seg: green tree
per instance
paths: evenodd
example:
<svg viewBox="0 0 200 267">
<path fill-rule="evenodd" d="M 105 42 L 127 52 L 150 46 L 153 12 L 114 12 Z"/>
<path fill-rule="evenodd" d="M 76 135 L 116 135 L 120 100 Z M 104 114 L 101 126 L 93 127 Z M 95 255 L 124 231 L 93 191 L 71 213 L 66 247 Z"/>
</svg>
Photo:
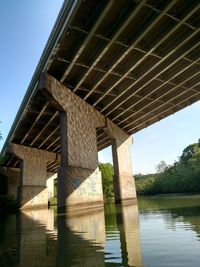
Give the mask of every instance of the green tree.
<svg viewBox="0 0 200 267">
<path fill-rule="evenodd" d="M 113 182 L 113 178 L 114 172 L 112 164 L 108 163 L 100 163 L 99 166 L 99 168 L 102 174 L 102 179 L 103 189 L 104 197 L 106 198 L 113 197 L 114 195 Z"/>
<path fill-rule="evenodd" d="M 198 143 L 191 144 L 184 149 L 182 154 L 180 157 L 179 161 L 175 162 L 172 166 L 165 167 L 165 165 L 161 160 L 161 163 L 157 165 L 157 169 L 158 173 L 153 175 L 147 175 L 139 176 L 140 179 L 136 179 L 136 186 L 138 194 L 146 194 L 169 193 L 183 193 L 200 192 L 200 140 L 198 140 Z"/>
<path fill-rule="evenodd" d="M 156 168 L 155 166 L 157 173 L 161 173 L 164 172 L 167 167 L 168 167 L 165 161 L 161 160 L 163 161 L 160 161 L 160 163 L 156 165 Z"/>
<path fill-rule="evenodd" d="M 180 163 L 186 165 L 186 164 L 190 164 L 193 161 L 199 161 L 200 159 L 200 139 L 198 143 L 195 143 L 188 146 L 184 149 L 182 154 L 180 158 Z"/>
</svg>

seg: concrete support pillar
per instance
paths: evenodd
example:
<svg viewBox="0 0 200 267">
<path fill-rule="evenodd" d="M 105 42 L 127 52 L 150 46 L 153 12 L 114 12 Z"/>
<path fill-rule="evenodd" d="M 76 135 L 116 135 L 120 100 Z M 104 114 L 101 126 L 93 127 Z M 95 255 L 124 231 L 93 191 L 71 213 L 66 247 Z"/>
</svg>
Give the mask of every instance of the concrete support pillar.
<svg viewBox="0 0 200 267">
<path fill-rule="evenodd" d="M 103 128 L 108 135 L 113 141 L 113 152 L 115 175 L 114 179 L 115 185 L 115 194 L 116 202 L 128 200 L 135 200 L 136 196 L 134 179 L 132 175 L 130 155 L 129 150 L 129 146 L 132 142 L 132 138 L 116 125 L 106 118 L 100 113 L 54 78 L 46 74 L 42 74 L 39 84 L 39 90 L 42 90 L 48 99 L 61 113 L 61 165 L 58 176 L 58 206 L 61 208 L 67 206 L 76 206 L 80 209 L 82 205 L 91 205 L 103 202 L 103 198 L 101 182 L 101 176 L 98 169 L 97 147 L 96 134 L 96 128 Z"/>
<path fill-rule="evenodd" d="M 17 189 L 19 185 L 20 177 L 20 171 L 19 169 L 9 168 L 8 173 L 7 171 L 8 175 L 8 180 L 7 189 L 8 189 L 7 193 L 8 195 L 14 197 L 12 198 L 17 199 Z"/>
<path fill-rule="evenodd" d="M 134 180 L 132 172 L 131 162 L 130 151 L 130 146 L 132 143 L 132 138 L 130 137 L 125 141 L 121 144 L 115 139 L 112 144 L 113 163 L 114 167 L 114 182 L 115 200 L 116 202 L 131 201 L 136 199 L 135 181 Z"/>
<path fill-rule="evenodd" d="M 48 199 L 50 199 L 54 197 L 55 196 L 54 187 L 54 182 L 57 177 L 57 174 L 48 173 L 47 176 L 46 184 L 48 192 Z"/>
<path fill-rule="evenodd" d="M 132 172 L 131 159 L 130 151 L 130 147 L 132 144 L 132 137 L 128 135 L 122 130 L 110 121 L 108 119 L 106 122 L 106 126 L 104 130 L 112 140 L 112 152 L 113 156 L 114 174 L 114 184 L 115 202 L 120 203 L 118 202 L 131 201 L 136 201 L 137 196 L 136 195 L 135 183 Z"/>
<path fill-rule="evenodd" d="M 76 209 L 81 210 L 85 208 L 92 208 L 103 205 L 103 194 L 102 189 L 101 174 L 98 168 L 97 141 L 96 140 L 96 128 L 105 126 L 105 118 L 97 111 L 54 78 L 48 75 L 43 75 L 40 81 L 39 89 L 43 91 L 49 100 L 61 113 L 61 118 L 60 122 L 61 126 L 61 165 L 58 174 L 58 207 L 61 209 L 67 207 L 68 211 L 72 208 L 74 210 Z"/>
<path fill-rule="evenodd" d="M 17 195 L 17 203 L 20 209 L 29 208 L 39 208 L 48 206 L 48 195 L 46 185 L 46 166 L 47 162 L 51 161 L 56 160 L 56 154 L 48 152 L 33 148 L 31 148 L 16 144 L 10 144 L 9 149 L 10 152 L 20 159 L 21 159 L 20 164 L 20 180 Z"/>
<path fill-rule="evenodd" d="M 83 118 L 79 121 L 73 120 L 74 113 L 69 112 L 67 113 L 62 113 L 61 118 L 61 166 L 58 175 L 58 208 L 68 207 L 68 211 L 72 206 L 73 210 L 77 207 L 79 209 L 87 208 L 102 205 L 103 201 L 101 174 L 98 168 L 97 148 L 96 141 L 96 127 L 90 123 L 89 118 Z M 78 114 L 74 115 L 78 118 Z"/>
<path fill-rule="evenodd" d="M 19 168 L 15 168 L 3 167 L 1 168 L 1 172 L 4 176 L 5 175 L 7 182 L 7 195 L 13 197 L 11 198 L 17 199 L 17 189 L 19 185 L 20 177 L 20 170 Z"/>
</svg>

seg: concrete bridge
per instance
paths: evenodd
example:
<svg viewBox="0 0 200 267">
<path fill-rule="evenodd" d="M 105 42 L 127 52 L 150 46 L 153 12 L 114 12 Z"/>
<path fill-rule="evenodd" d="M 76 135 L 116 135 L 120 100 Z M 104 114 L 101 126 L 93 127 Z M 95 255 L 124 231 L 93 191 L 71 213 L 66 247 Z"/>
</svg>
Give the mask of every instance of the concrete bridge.
<svg viewBox="0 0 200 267">
<path fill-rule="evenodd" d="M 81 1 L 77 0 L 69 0 L 64 2 L 46 46 L 37 67 L 3 148 L 1 154 L 5 156 L 4 171 L 8 177 L 9 184 L 14 185 L 14 192 L 17 186 L 16 197 L 20 208 L 29 208 L 47 206 L 47 196 L 46 178 L 58 172 L 58 204 L 60 208 L 66 207 L 70 209 L 102 205 L 103 199 L 101 180 L 101 175 L 98 168 L 97 152 L 112 144 L 114 171 L 114 186 L 116 202 L 135 200 L 136 196 L 134 180 L 132 176 L 129 148 L 132 143 L 132 134 L 176 112 L 200 99 L 199 75 L 200 67 L 199 17 L 200 5 L 198 0 L 185 1 L 181 0 L 160 1 L 148 0 L 135 1 L 131 0 L 104 0 L 100 1 L 94 0 Z"/>
</svg>

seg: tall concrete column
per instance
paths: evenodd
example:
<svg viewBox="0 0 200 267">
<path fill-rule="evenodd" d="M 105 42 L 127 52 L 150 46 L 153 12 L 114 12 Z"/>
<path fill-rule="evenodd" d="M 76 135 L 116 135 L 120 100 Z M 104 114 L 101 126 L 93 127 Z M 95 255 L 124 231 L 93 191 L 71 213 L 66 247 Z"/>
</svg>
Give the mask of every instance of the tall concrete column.
<svg viewBox="0 0 200 267">
<path fill-rule="evenodd" d="M 130 136 L 104 116 L 62 84 L 50 75 L 42 74 L 39 84 L 39 90 L 41 90 L 61 114 L 61 164 L 58 177 L 58 206 L 61 208 L 67 206 L 69 207 L 76 206 L 80 209 L 86 204 L 86 206 L 101 203 L 103 202 L 103 197 L 101 181 L 101 176 L 98 167 L 96 132 L 96 128 L 103 128 L 104 130 L 113 141 L 113 152 L 115 175 L 115 196 L 117 202 L 127 200 L 135 200 L 136 196 L 134 179 L 132 175 L 129 148 L 132 140 Z"/>
<path fill-rule="evenodd" d="M 68 207 L 68 211 L 72 206 L 73 210 L 77 207 L 79 209 L 87 208 L 102 205 L 103 201 L 101 174 L 98 168 L 97 148 L 96 139 L 96 130 L 95 126 L 91 124 L 90 118 L 85 117 L 77 121 L 73 118 L 74 116 L 78 117 L 79 115 L 75 115 L 70 112 L 61 114 L 61 166 L 58 175 L 58 208 Z"/>
<path fill-rule="evenodd" d="M 113 162 L 114 168 L 114 181 L 115 201 L 118 202 L 129 201 L 136 200 L 136 196 L 135 183 L 132 172 L 131 162 L 130 151 L 130 146 L 132 143 L 132 139 L 131 137 L 125 141 L 121 144 L 117 139 L 113 140 L 112 145 Z"/>
<path fill-rule="evenodd" d="M 57 173 L 55 174 L 51 173 L 47 173 L 47 177 L 46 184 L 48 192 L 48 199 L 50 199 L 54 197 L 55 196 L 54 187 L 54 183 L 56 178 L 57 180 Z"/>
<path fill-rule="evenodd" d="M 15 199 L 17 199 L 17 189 L 19 185 L 20 175 L 20 171 L 17 167 L 16 169 L 14 168 L 9 168 L 8 173 L 7 171 L 8 175 L 8 190 L 7 194 L 10 196 L 11 196 Z"/>
<path fill-rule="evenodd" d="M 20 159 L 20 180 L 17 195 L 17 203 L 20 209 L 29 208 L 39 208 L 48 206 L 48 194 L 46 186 L 46 168 L 47 162 L 51 161 L 56 160 L 56 154 L 44 151 L 37 149 L 24 146 L 16 144 L 10 144 L 9 149 L 10 152 Z"/>
<path fill-rule="evenodd" d="M 115 202 L 120 203 L 118 202 L 131 201 L 136 201 L 137 196 L 136 195 L 135 183 L 132 171 L 131 161 L 130 148 L 133 142 L 132 137 L 128 135 L 121 129 L 111 122 L 112 121 L 106 120 L 106 127 L 104 127 L 104 130 L 112 140 L 113 168 L 114 166 L 114 184 Z"/>
<path fill-rule="evenodd" d="M 92 208 L 103 205 L 103 198 L 101 174 L 98 168 L 97 142 L 96 139 L 96 128 L 105 126 L 105 118 L 97 111 L 54 78 L 48 75 L 44 75 L 41 80 L 39 87 L 45 94 L 50 102 L 60 111 L 61 115 L 60 121 L 61 127 L 61 163 L 58 175 L 58 207 L 61 209 L 67 207 L 68 211 L 71 209 L 75 210 L 76 209 L 81 210 L 85 208 Z"/>
</svg>

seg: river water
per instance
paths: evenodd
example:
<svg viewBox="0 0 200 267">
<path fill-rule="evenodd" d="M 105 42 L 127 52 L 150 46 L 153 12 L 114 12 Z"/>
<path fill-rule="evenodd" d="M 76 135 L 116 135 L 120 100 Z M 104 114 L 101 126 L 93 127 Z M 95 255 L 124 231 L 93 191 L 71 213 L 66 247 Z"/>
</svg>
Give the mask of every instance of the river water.
<svg viewBox="0 0 200 267">
<path fill-rule="evenodd" d="M 200 196 L 196 195 L 190 196 L 169 196 L 142 198 L 138 199 L 138 206 L 135 204 L 123 206 L 111 204 L 106 204 L 104 209 L 87 214 L 66 216 L 66 214 L 57 214 L 56 209 L 30 211 L 14 214 L 0 214 L 0 267 L 83 267 L 110 266 L 163 267 L 171 266 L 178 267 L 200 267 Z"/>
</svg>

